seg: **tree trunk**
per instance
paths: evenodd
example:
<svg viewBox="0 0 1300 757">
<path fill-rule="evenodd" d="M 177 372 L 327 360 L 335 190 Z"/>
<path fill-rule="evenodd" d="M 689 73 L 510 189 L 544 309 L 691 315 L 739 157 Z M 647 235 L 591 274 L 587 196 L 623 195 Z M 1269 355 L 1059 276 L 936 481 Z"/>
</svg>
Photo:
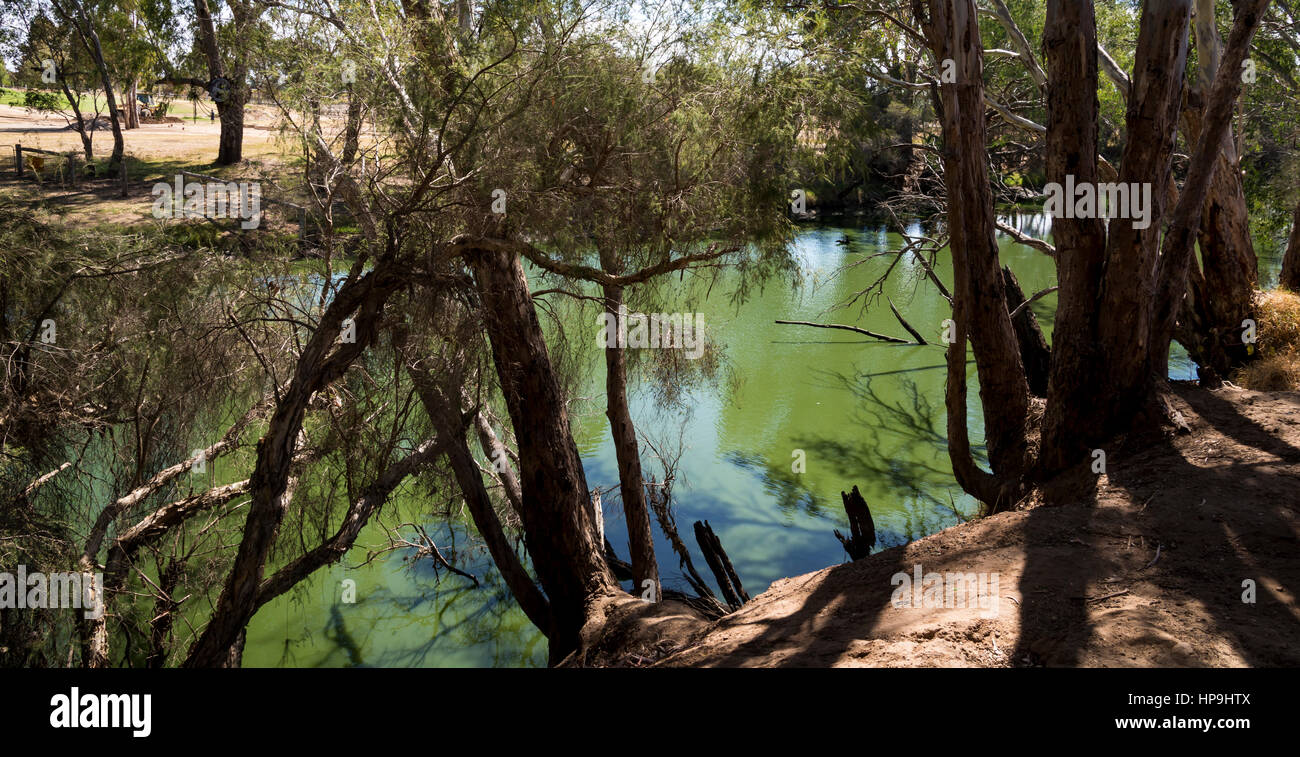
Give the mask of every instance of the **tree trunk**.
<svg viewBox="0 0 1300 757">
<path fill-rule="evenodd" d="M 55 5 L 60 9 L 61 15 L 73 22 L 81 42 L 94 62 L 100 77 L 100 83 L 105 93 L 108 113 L 113 133 L 114 147 L 110 160 L 110 169 L 118 166 L 124 158 L 124 140 L 121 121 L 118 116 L 116 100 L 110 75 L 99 37 L 90 19 L 83 6 L 77 5 L 70 11 L 60 3 Z"/>
<path fill-rule="evenodd" d="M 939 85 L 943 139 L 944 176 L 947 190 L 950 245 L 954 269 L 954 319 L 957 329 L 972 343 L 980 380 L 980 394 L 985 414 L 986 442 L 993 473 L 1017 480 L 1027 465 L 1027 423 L 1030 392 L 1020 357 L 1019 345 L 1009 317 L 997 245 L 987 157 L 981 44 L 974 0 L 913 0 L 913 11 L 920 20 L 936 59 L 956 62 L 956 82 Z M 950 446 L 950 453 L 966 445 Z"/>
<path fill-rule="evenodd" d="M 1197 236 L 1201 266 L 1192 265 L 1189 274 L 1189 295 L 1180 315 L 1179 338 L 1210 384 L 1215 384 L 1250 357 L 1240 339 L 1242 321 L 1253 316 L 1253 294 L 1258 282 L 1257 261 L 1249 228 L 1248 213 L 1237 152 L 1230 133 L 1226 133 L 1215 158 L 1217 162 L 1208 191 Z M 1215 22 L 1214 0 L 1197 0 L 1195 25 L 1198 74 L 1196 91 L 1184 112 L 1183 125 L 1188 143 L 1194 145 L 1199 139 L 1201 128 L 1200 100 L 1209 94 L 1222 54 L 1222 44 Z"/>
<path fill-rule="evenodd" d="M 231 77 L 227 78 L 218 45 L 216 32 L 208 0 L 194 0 L 197 21 L 196 38 L 206 60 L 211 82 L 224 79 L 228 85 L 221 100 L 216 103 L 221 129 L 217 165 L 232 165 L 242 161 L 242 142 L 244 122 L 244 105 L 248 95 L 245 85 L 243 67 L 238 65 L 233 69 Z M 236 28 L 251 21 L 252 11 L 244 3 L 231 3 Z"/>
<path fill-rule="evenodd" d="M 125 120 L 124 128 L 129 130 L 140 128 L 138 101 L 138 83 L 133 79 L 124 94 L 125 101 L 123 109 Z"/>
<path fill-rule="evenodd" d="M 634 594 L 640 594 L 649 588 L 652 592 L 653 601 L 658 602 L 661 598 L 661 590 L 643 474 L 639 457 L 639 447 L 627 400 L 626 351 L 621 343 L 613 347 L 605 346 L 607 414 L 616 453 L 622 501 L 629 538 L 629 545 L 634 583 Z M 604 285 L 606 312 L 621 320 L 626 318 L 623 287 L 614 285 Z"/>
<path fill-rule="evenodd" d="M 233 645 L 256 610 L 260 584 L 265 564 L 291 498 L 290 469 L 298 443 L 307 405 L 318 390 L 340 377 L 374 338 L 383 304 L 401 281 L 392 271 L 389 260 L 380 260 L 369 274 L 350 277 L 327 307 L 316 330 L 303 349 L 291 381 L 280 396 L 266 433 L 257 445 L 257 460 L 250 482 L 250 505 L 237 555 L 207 627 L 191 649 L 185 667 L 221 667 L 228 659 Z M 335 345 L 345 317 L 355 312 L 356 342 Z"/>
<path fill-rule="evenodd" d="M 1112 219 L 1108 231 L 1100 219 L 1054 219 L 1060 291 L 1040 461 L 1043 474 L 1048 476 L 1086 458 L 1087 453 L 1127 426 L 1150 394 L 1149 354 L 1154 347 L 1151 337 L 1151 303 L 1162 218 L 1167 197 L 1164 191 L 1152 191 L 1149 227 L 1139 230 L 1131 220 Z M 1118 181 L 1162 188 L 1168 185 L 1182 89 L 1190 0 L 1144 4 L 1127 115 L 1128 133 Z M 1062 183 L 1072 174 L 1077 184 L 1096 182 L 1097 67 L 1095 21 L 1091 4 L 1052 0 L 1048 5 L 1044 45 L 1049 66 L 1047 180 Z M 1106 387 L 1106 402 L 1097 402 L 1098 387 Z"/>
<path fill-rule="evenodd" d="M 566 400 L 550 360 L 524 271 L 517 255 L 499 250 L 475 249 L 465 253 L 473 272 L 498 376 L 518 444 L 525 539 L 535 569 L 551 605 L 550 659 L 553 665 L 578 648 L 589 600 L 618 591 L 595 537 L 595 530 L 589 512 L 589 492 L 578 450 L 570 431 Z"/>
<path fill-rule="evenodd" d="M 1300 203 L 1297 203 L 1293 216 L 1293 225 L 1289 236 L 1280 274 L 1279 287 L 1295 292 L 1300 293 Z"/>
<path fill-rule="evenodd" d="M 93 133 L 80 108 L 78 98 L 71 90 L 61 72 L 59 78 L 60 86 L 74 113 L 76 130 L 82 143 L 83 154 L 88 165 L 93 165 Z"/>
<path fill-rule="evenodd" d="M 1157 291 L 1152 303 L 1155 308 L 1151 328 L 1151 349 L 1148 353 L 1147 376 L 1163 378 L 1167 373 L 1169 344 L 1175 329 L 1182 293 L 1186 291 L 1194 255 L 1194 237 L 1218 164 L 1216 157 L 1230 133 L 1231 117 L 1242 83 L 1240 72 L 1250 48 L 1251 41 L 1269 4 L 1269 0 L 1243 0 L 1238 4 L 1232 31 L 1212 87 L 1206 97 L 1201 134 L 1192 153 L 1189 171 L 1162 243 L 1156 274 Z"/>
<path fill-rule="evenodd" d="M 221 129 L 217 165 L 233 165 L 242 161 L 242 143 L 244 123 L 244 100 L 246 95 L 241 84 L 237 84 L 232 87 L 226 100 L 217 105 Z"/>
<path fill-rule="evenodd" d="M 1012 320 L 1019 346 L 1021 358 L 1030 390 L 1035 397 L 1046 397 L 1050 373 L 1051 353 L 1036 316 L 1028 306 L 1021 308 L 1027 299 L 1016 277 L 1009 267 L 1003 265 L 1004 284 L 1006 288 L 1007 304 L 1008 311 L 1012 312 L 1020 307 L 1020 311 Z"/>
<path fill-rule="evenodd" d="M 341 161 L 344 166 L 350 166 L 354 161 L 359 148 L 359 135 L 361 126 L 362 104 L 354 89 L 353 85 L 348 84 L 348 107 L 347 111 L 343 151 Z"/>
<path fill-rule="evenodd" d="M 483 481 L 482 475 L 466 443 L 466 425 L 459 407 L 450 401 L 446 392 L 435 384 L 430 373 L 418 368 L 410 368 L 411 373 L 422 403 L 435 427 L 474 523 L 512 594 L 531 622 L 547 635 L 552 627 L 549 604 L 524 567 L 506 535 Z"/>
</svg>

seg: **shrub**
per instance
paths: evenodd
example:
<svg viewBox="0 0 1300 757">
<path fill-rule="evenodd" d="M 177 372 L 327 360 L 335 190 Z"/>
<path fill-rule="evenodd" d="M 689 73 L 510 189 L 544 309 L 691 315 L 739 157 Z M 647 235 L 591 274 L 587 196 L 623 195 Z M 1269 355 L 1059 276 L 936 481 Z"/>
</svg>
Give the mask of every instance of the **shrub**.
<svg viewBox="0 0 1300 757">
<path fill-rule="evenodd" d="M 60 109 L 60 98 L 58 94 L 37 90 L 27 90 L 24 97 L 24 106 L 30 108 L 41 110 L 56 110 Z"/>
<path fill-rule="evenodd" d="M 1257 327 L 1258 347 L 1263 357 L 1293 353 L 1300 349 L 1300 295 L 1284 290 L 1273 290 L 1262 292 L 1257 292 L 1255 304 Z"/>
<path fill-rule="evenodd" d="M 1256 391 L 1279 391 L 1300 389 L 1300 295 L 1284 290 L 1256 292 L 1255 304 L 1259 357 L 1234 373 L 1233 382 Z"/>
</svg>

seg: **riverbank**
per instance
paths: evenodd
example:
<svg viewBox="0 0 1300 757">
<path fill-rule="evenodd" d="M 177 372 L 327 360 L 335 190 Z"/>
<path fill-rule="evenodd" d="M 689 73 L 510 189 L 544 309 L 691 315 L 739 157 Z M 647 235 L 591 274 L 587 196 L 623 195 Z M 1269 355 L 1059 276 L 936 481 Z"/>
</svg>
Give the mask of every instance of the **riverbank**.
<svg viewBox="0 0 1300 757">
<path fill-rule="evenodd" d="M 1132 440 L 1107 454 L 1107 474 L 1095 476 L 1087 466 L 1064 477 L 1021 509 L 953 527 L 861 561 L 778 581 L 739 611 L 686 638 L 662 639 L 659 648 L 673 651 L 655 664 L 674 667 L 887 666 L 1300 666 L 1300 611 L 1295 598 L 1300 576 L 1300 392 L 1258 393 L 1231 387 L 1214 392 L 1181 385 L 1177 404 L 1192 433 L 1165 438 Z M 896 574 L 914 575 L 918 564 L 923 574 L 982 574 L 997 600 L 965 607 L 895 607 Z M 646 664 L 641 656 L 621 663 Z"/>
</svg>

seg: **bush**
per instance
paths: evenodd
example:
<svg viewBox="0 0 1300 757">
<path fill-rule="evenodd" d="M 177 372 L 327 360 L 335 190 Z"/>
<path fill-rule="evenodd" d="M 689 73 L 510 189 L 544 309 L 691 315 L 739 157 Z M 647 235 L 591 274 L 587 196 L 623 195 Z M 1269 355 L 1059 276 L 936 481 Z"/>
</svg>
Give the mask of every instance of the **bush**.
<svg viewBox="0 0 1300 757">
<path fill-rule="evenodd" d="M 1234 383 L 1256 391 L 1279 391 L 1300 389 L 1300 295 L 1284 290 L 1256 292 L 1255 304 L 1259 358 L 1240 369 L 1233 376 Z"/>
<path fill-rule="evenodd" d="M 1234 377 L 1234 383 L 1249 389 L 1260 391 L 1288 391 L 1300 388 L 1300 357 L 1295 352 L 1259 358 L 1238 370 Z"/>
<path fill-rule="evenodd" d="M 60 109 L 60 96 L 54 93 L 47 92 L 40 90 L 29 90 L 25 93 L 24 100 L 24 106 L 30 108 L 41 110 L 56 110 Z"/>
<path fill-rule="evenodd" d="M 1273 290 L 1262 292 L 1257 292 L 1255 304 L 1257 327 L 1258 347 L 1263 357 L 1276 356 L 1300 351 L 1300 295 L 1284 290 Z"/>
</svg>

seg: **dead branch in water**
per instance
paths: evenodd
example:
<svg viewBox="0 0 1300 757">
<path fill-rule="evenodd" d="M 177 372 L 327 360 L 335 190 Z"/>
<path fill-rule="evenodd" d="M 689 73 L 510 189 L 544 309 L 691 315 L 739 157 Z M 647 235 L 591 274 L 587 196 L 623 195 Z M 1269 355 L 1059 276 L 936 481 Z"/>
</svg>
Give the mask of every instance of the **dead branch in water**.
<svg viewBox="0 0 1300 757">
<path fill-rule="evenodd" d="M 739 608 L 751 598 L 745 591 L 735 570 L 720 541 L 707 521 L 695 521 L 694 528 L 697 541 L 726 601 L 734 611 Z"/>
<path fill-rule="evenodd" d="M 867 504 L 855 484 L 850 493 L 841 491 L 845 511 L 849 519 L 851 535 L 846 538 L 837 528 L 834 533 L 852 560 L 856 561 L 869 555 L 876 542 L 874 523 Z"/>
<path fill-rule="evenodd" d="M 775 323 L 789 325 L 801 325 L 822 328 L 847 330 L 859 333 L 884 341 L 893 343 L 910 344 L 906 340 L 877 333 L 864 329 L 858 327 L 838 324 L 822 324 L 804 321 L 776 320 Z"/>
<path fill-rule="evenodd" d="M 906 320 L 889 298 L 886 298 L 892 312 L 901 325 L 909 332 L 917 343 L 923 345 L 928 345 L 928 343 L 917 330 L 912 327 L 910 323 Z"/>
</svg>

